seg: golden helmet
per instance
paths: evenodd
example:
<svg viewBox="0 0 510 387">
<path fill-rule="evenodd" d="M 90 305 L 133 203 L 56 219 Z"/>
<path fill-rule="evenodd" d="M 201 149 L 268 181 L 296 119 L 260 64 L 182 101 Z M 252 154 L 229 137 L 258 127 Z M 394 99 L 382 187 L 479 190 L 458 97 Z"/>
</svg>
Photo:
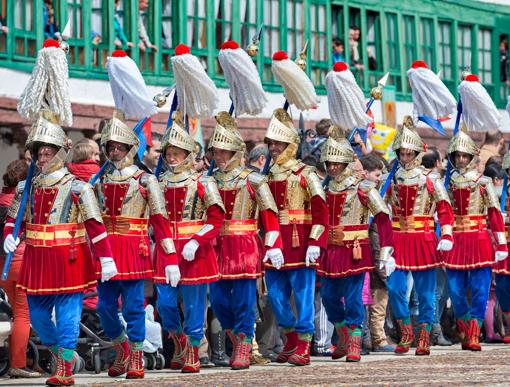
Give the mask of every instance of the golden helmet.
<svg viewBox="0 0 510 387">
<path fill-rule="evenodd" d="M 166 131 L 163 136 L 161 143 L 161 151 L 164 151 L 165 148 L 169 146 L 174 146 L 189 152 L 195 152 L 196 150 L 197 144 L 190 134 L 185 130 L 185 126 L 182 114 L 180 111 L 175 111 L 172 116 L 172 124 Z"/>
<path fill-rule="evenodd" d="M 467 153 L 473 156 L 477 156 L 480 152 L 479 149 L 469 135 L 468 135 L 466 127 L 462 124 L 461 128 L 455 136 L 450 140 L 447 153 L 451 154 L 455 152 L 460 152 Z"/>
<path fill-rule="evenodd" d="M 294 144 L 298 145 L 300 143 L 300 139 L 299 134 L 295 128 L 293 124 L 292 120 L 288 112 L 281 108 L 279 108 L 274 111 L 269 124 L 265 137 L 265 141 L 270 140 L 278 141 L 290 144 Z"/>
<path fill-rule="evenodd" d="M 221 111 L 215 117 L 217 122 L 212 136 L 209 142 L 208 149 L 215 148 L 236 152 L 244 152 L 246 148 L 245 143 L 238 129 L 237 124 L 233 117 L 227 112 Z"/>
<path fill-rule="evenodd" d="M 130 146 L 130 150 L 124 159 L 118 162 L 112 162 L 117 168 L 121 169 L 131 165 L 134 163 L 134 158 L 138 150 L 139 144 L 139 140 L 133 130 L 127 126 L 124 122 L 125 119 L 122 111 L 115 109 L 112 118 L 108 123 L 101 134 L 101 145 L 103 153 L 108 157 L 107 144 L 110 141 L 118 142 Z"/>
<path fill-rule="evenodd" d="M 420 153 L 425 151 L 425 145 L 419 134 L 417 132 L 412 119 L 410 116 L 404 117 L 403 126 L 397 133 L 393 142 L 392 150 L 396 151 L 402 148 L 410 149 L 416 151 Z"/>
<path fill-rule="evenodd" d="M 58 148 L 64 148 L 68 149 L 70 144 L 66 134 L 59 124 L 59 120 L 58 116 L 49 110 L 44 109 L 40 112 L 39 116 L 32 126 L 26 142 L 26 148 L 33 152 L 35 151 L 35 145 L 40 143 L 49 144 L 57 147 Z"/>
<path fill-rule="evenodd" d="M 349 142 L 342 133 L 339 129 L 333 126 L 329 130 L 329 135 L 321 150 L 320 161 L 323 162 L 350 163 L 355 161 L 355 155 L 353 150 Z"/>
</svg>

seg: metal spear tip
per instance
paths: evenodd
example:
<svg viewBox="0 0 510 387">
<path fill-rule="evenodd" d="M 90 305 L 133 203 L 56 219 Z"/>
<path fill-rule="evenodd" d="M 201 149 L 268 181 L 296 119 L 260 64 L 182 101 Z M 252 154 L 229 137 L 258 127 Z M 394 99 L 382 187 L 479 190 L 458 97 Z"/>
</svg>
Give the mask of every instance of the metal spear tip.
<svg viewBox="0 0 510 387">
<path fill-rule="evenodd" d="M 60 34 L 61 38 L 59 42 L 60 48 L 67 54 L 69 51 L 70 47 L 67 41 L 71 36 L 71 26 L 70 19 L 68 19 L 64 29 Z"/>
<path fill-rule="evenodd" d="M 306 61 L 307 55 L 308 41 L 306 41 L 303 47 L 303 48 L 299 54 L 298 58 L 296 58 L 295 62 L 304 72 L 306 69 L 307 62 Z"/>
<path fill-rule="evenodd" d="M 378 82 L 378 86 L 382 87 L 381 88 L 385 86 L 388 80 L 390 74 L 389 72 L 387 73 L 381 78 L 380 79 Z"/>
</svg>

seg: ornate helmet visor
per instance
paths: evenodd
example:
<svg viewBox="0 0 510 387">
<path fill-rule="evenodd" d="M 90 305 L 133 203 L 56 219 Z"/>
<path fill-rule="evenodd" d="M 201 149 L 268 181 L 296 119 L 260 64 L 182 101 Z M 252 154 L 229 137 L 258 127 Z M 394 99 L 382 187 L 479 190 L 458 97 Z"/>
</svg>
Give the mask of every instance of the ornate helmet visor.
<svg viewBox="0 0 510 387">
<path fill-rule="evenodd" d="M 208 149 L 215 148 L 236 152 L 245 152 L 246 146 L 237 127 L 237 124 L 230 114 L 226 112 L 219 112 L 216 117 L 217 123 L 215 127 L 214 132 L 209 142 Z"/>
<path fill-rule="evenodd" d="M 134 158 L 138 150 L 139 140 L 132 129 L 127 126 L 123 121 L 124 117 L 123 113 L 119 110 L 115 110 L 114 115 L 104 129 L 101 135 L 101 147 L 104 154 L 109 160 L 107 147 L 108 141 L 115 141 L 127 145 L 131 148 L 122 161 L 115 161 L 110 160 L 117 168 L 123 168 L 132 165 L 134 161 Z"/>
<path fill-rule="evenodd" d="M 279 108 L 274 111 L 269 124 L 265 137 L 265 143 L 268 140 L 278 141 L 290 144 L 294 144 L 298 145 L 300 143 L 300 139 L 299 135 L 297 131 L 294 127 L 292 120 L 288 113 L 282 108 Z"/>
<path fill-rule="evenodd" d="M 329 136 L 327 140 L 323 146 L 321 151 L 320 160 L 322 162 L 351 163 L 355 161 L 354 152 L 348 140 L 344 138 L 336 140 Z"/>
</svg>

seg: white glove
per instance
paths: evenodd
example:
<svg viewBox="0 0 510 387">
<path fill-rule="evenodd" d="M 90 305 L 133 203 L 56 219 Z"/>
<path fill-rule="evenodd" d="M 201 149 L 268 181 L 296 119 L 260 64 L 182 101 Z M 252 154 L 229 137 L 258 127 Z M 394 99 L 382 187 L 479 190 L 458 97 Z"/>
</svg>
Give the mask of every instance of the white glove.
<svg viewBox="0 0 510 387">
<path fill-rule="evenodd" d="M 282 252 L 280 248 L 274 248 L 267 250 L 267 251 L 263 260 L 264 263 L 268 261 L 270 258 L 272 266 L 276 269 L 280 269 L 283 264 L 284 264 L 284 257 Z"/>
<path fill-rule="evenodd" d="M 380 269 L 384 269 L 387 277 L 388 277 L 395 271 L 396 267 L 396 263 L 394 257 L 392 256 L 394 249 L 393 247 L 383 247 L 380 252 L 381 256 Z"/>
<path fill-rule="evenodd" d="M 182 252 L 182 255 L 185 260 L 190 262 L 194 260 L 196 251 L 199 248 L 199 244 L 196 240 L 192 239 L 184 245 Z"/>
<path fill-rule="evenodd" d="M 178 265 L 167 265 L 165 268 L 166 282 L 169 283 L 172 287 L 176 287 L 178 284 L 180 280 L 181 276 L 180 271 Z"/>
<path fill-rule="evenodd" d="M 508 252 L 504 251 L 496 251 L 495 254 L 495 258 L 496 262 L 502 261 L 506 259 L 508 255 Z"/>
<path fill-rule="evenodd" d="M 316 246 L 309 246 L 306 253 L 306 260 L 305 260 L 307 268 L 310 264 L 314 264 L 319 257 L 320 255 L 320 247 Z"/>
<path fill-rule="evenodd" d="M 6 254 L 13 253 L 14 253 L 16 249 L 20 242 L 20 239 L 18 238 L 15 240 L 12 234 L 10 234 L 5 238 L 3 248 Z"/>
<path fill-rule="evenodd" d="M 105 282 L 109 280 L 113 277 L 118 274 L 118 272 L 114 259 L 110 257 L 100 257 L 101 269 L 101 282 Z"/>
<path fill-rule="evenodd" d="M 449 240 L 445 239 L 441 239 L 438 244 L 437 246 L 437 250 L 440 251 L 450 251 L 453 247 L 453 242 Z"/>
</svg>

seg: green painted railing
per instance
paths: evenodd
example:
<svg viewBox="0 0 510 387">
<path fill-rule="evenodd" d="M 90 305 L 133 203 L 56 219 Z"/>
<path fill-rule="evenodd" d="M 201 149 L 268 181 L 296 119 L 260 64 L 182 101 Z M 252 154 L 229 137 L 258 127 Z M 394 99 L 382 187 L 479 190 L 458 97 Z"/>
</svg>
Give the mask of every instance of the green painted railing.
<svg viewBox="0 0 510 387">
<path fill-rule="evenodd" d="M 319 94 L 324 94 L 323 80 L 331 66 L 331 38 L 338 35 L 345 43 L 345 57 L 349 57 L 349 25 L 356 24 L 361 30 L 359 53 L 364 70 L 355 72 L 361 86 L 367 92 L 386 71 L 392 75 L 389 82 L 396 87 L 398 100 L 410 100 L 410 90 L 406 75 L 410 53 L 415 53 L 417 60 L 426 56 L 432 69 L 440 72 L 444 82 L 455 94 L 463 63 L 458 56 L 460 48 L 470 59 L 472 72 L 492 73 L 486 86 L 500 108 L 505 106 L 509 88 L 500 79 L 499 44 L 501 38 L 509 39 L 510 6 L 487 4 L 470 0 L 250 0 L 149 0 L 149 6 L 141 14 L 151 43 L 159 49 L 139 49 L 139 0 L 120 0 L 121 7 L 116 10 L 115 0 L 53 0 L 57 24 L 62 29 L 69 18 L 73 24 L 69 58 L 71 76 L 90 79 L 108 79 L 104 66 L 108 54 L 116 48 L 115 17 L 121 22 L 126 39 L 134 46 L 121 45 L 137 63 L 149 84 L 167 85 L 173 82 L 170 61 L 175 46 L 182 42 L 191 46 L 193 54 L 198 56 L 218 86 L 226 86 L 217 59 L 218 48 L 224 40 L 233 39 L 246 47 L 259 25 L 265 24 L 259 54 L 255 60 L 266 90 L 278 92 L 282 89 L 275 83 L 270 70 L 272 52 L 278 49 L 286 50 L 292 58 L 296 57 L 304 41 L 310 41 L 307 71 L 316 85 Z M 36 54 L 44 39 L 44 0 L 0 0 L 0 11 L 9 29 L 9 34 L 0 33 L 0 66 L 23 71 L 31 71 Z M 478 41 L 480 31 L 490 31 L 490 45 Z M 369 67 L 368 46 L 372 50 L 377 62 L 372 71 Z M 489 53 L 491 59 L 478 60 L 478 54 L 482 49 Z M 458 45 L 458 39 L 469 35 L 471 40 Z"/>
</svg>

